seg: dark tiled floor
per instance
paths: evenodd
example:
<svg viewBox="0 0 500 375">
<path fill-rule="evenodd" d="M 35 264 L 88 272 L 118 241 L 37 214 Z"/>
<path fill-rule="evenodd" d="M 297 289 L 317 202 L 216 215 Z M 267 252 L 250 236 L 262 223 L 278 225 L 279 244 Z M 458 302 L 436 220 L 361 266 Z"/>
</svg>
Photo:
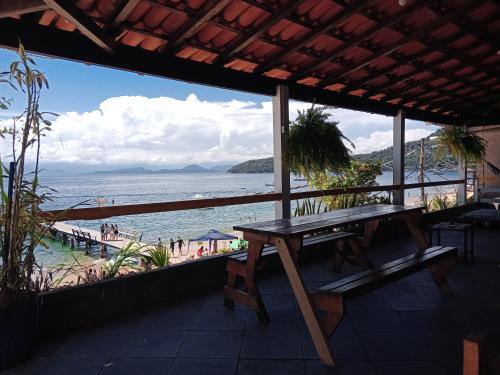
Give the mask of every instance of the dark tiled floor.
<svg viewBox="0 0 500 375">
<path fill-rule="evenodd" d="M 215 294 L 157 309 L 141 316 L 129 318 L 88 331 L 78 332 L 66 337 L 58 337 L 42 342 L 37 353 L 30 361 L 7 372 L 11 374 L 205 374 L 257 374 L 261 375 L 354 374 L 461 374 L 461 339 L 473 331 L 489 332 L 489 353 L 500 353 L 500 236 L 500 230 L 476 229 L 476 241 L 477 263 L 473 265 L 458 264 L 447 278 L 454 293 L 453 297 L 441 295 L 435 287 L 428 271 L 423 271 L 349 302 L 345 318 L 330 342 L 338 363 L 334 369 L 325 368 L 317 359 L 317 354 L 286 279 L 283 274 L 260 280 L 259 284 L 272 321 L 268 326 L 260 324 L 252 312 L 240 305 L 231 310 L 223 308 L 221 294 Z M 331 274 L 331 263 L 323 261 L 305 266 L 303 274 L 307 286 L 312 289 L 357 271 L 347 265 L 341 275 Z M 370 248 L 369 257 L 377 264 L 411 253 L 415 247 L 410 238 Z M 450 234 L 443 240 L 443 244 L 460 244 L 460 239 Z"/>
</svg>

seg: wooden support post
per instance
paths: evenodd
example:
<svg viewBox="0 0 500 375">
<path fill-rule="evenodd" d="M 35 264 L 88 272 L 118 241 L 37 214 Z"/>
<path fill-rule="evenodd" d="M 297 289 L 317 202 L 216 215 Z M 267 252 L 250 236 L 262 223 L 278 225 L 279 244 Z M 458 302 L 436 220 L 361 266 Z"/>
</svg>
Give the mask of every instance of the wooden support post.
<svg viewBox="0 0 500 375">
<path fill-rule="evenodd" d="M 458 178 L 460 179 L 464 179 L 464 183 L 458 185 L 457 195 L 458 203 L 459 205 L 463 205 L 466 203 L 467 199 L 467 165 L 465 161 L 459 160 L 458 167 Z"/>
<path fill-rule="evenodd" d="M 403 110 L 400 110 L 397 115 L 393 119 L 393 185 L 404 185 L 404 163 L 405 141 L 405 114 Z M 400 189 L 393 192 L 393 204 L 404 205 L 404 189 Z"/>
<path fill-rule="evenodd" d="M 483 346 L 484 344 L 484 335 L 479 335 L 468 335 L 463 341 L 463 375 L 480 375 L 480 372 L 482 364 L 482 358 L 481 358 L 484 354 Z"/>
<path fill-rule="evenodd" d="M 273 134 L 274 156 L 274 180 L 275 192 L 282 194 L 281 201 L 275 202 L 275 219 L 290 218 L 291 214 L 290 191 L 290 170 L 283 156 L 287 152 L 288 148 L 289 118 L 289 94 L 288 87 L 280 84 L 276 89 L 276 94 L 273 98 Z"/>
</svg>

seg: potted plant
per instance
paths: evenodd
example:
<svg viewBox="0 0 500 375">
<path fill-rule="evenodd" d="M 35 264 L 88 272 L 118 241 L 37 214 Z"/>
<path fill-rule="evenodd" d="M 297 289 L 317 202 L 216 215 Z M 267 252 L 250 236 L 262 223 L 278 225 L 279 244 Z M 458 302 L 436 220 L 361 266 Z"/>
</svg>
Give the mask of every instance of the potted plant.
<svg viewBox="0 0 500 375">
<path fill-rule="evenodd" d="M 328 171 L 332 172 L 344 168 L 349 167 L 351 158 L 349 149 L 342 140 L 346 140 L 354 149 L 354 145 L 349 139 L 344 136 L 342 132 L 338 127 L 339 122 L 330 120 L 330 115 L 327 111 L 328 107 L 311 105 L 311 107 L 303 111 L 299 111 L 295 121 L 291 123 L 289 134 L 289 150 L 287 155 L 287 159 L 291 170 L 296 174 L 304 176 L 309 180 L 312 174 Z"/>
<path fill-rule="evenodd" d="M 35 252 L 38 246 L 43 245 L 43 239 L 51 224 L 39 216 L 40 206 L 50 198 L 48 193 L 41 193 L 42 188 L 39 183 L 40 138 L 50 129 L 51 123 L 43 117 L 47 114 L 39 111 L 39 102 L 41 91 L 49 86 L 43 72 L 36 69 L 36 65 L 32 58 L 27 56 L 21 44 L 18 52 L 19 60 L 12 62 L 7 72 L 1 73 L 0 83 L 20 91 L 26 100 L 26 108 L 19 116 L 15 116 L 0 131 L 0 142 L 7 146 L 2 148 L 0 159 L 2 171 L 0 175 L 0 252 L 1 256 L 0 267 L 0 370 L 11 366 L 25 359 L 33 350 L 36 342 L 38 321 L 38 305 L 37 292 L 48 285 L 48 276 L 42 274 L 36 265 Z M 3 96 L 0 100 L 0 108 L 5 109 L 10 106 L 11 102 Z M 5 153 L 6 148 L 11 149 Z"/>
<path fill-rule="evenodd" d="M 442 156 L 448 153 L 454 156 L 465 164 L 481 161 L 484 157 L 486 150 L 486 143 L 481 137 L 476 134 L 468 132 L 465 125 L 456 125 L 454 126 L 446 126 L 442 129 L 440 131 L 437 138 L 438 152 L 438 156 Z"/>
</svg>

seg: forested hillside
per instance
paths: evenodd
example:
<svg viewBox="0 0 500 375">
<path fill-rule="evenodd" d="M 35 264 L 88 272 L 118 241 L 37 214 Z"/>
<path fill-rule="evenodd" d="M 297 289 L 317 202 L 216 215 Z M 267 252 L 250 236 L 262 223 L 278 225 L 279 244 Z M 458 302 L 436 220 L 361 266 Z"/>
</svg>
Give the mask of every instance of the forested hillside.
<svg viewBox="0 0 500 375">
<path fill-rule="evenodd" d="M 457 160 L 450 155 L 446 155 L 438 159 L 435 154 L 435 141 L 428 137 L 424 140 L 424 155 L 425 153 L 424 165 L 426 170 L 433 169 L 437 170 L 448 169 L 453 169 L 457 167 Z M 238 164 L 228 170 L 229 173 L 273 173 L 273 157 L 260 159 L 251 160 Z M 382 164 L 384 170 L 390 170 L 392 166 L 393 149 L 392 146 L 382 150 L 364 154 L 353 155 L 353 159 L 364 162 L 377 162 Z M 420 140 L 405 143 L 405 166 L 407 170 L 414 170 L 417 168 L 420 149 Z"/>
</svg>

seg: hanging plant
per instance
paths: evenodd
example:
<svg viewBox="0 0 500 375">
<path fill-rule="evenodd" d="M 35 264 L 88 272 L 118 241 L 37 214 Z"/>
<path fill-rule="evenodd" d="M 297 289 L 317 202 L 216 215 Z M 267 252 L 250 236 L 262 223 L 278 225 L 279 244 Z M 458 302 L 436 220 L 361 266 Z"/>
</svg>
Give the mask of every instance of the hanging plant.
<svg viewBox="0 0 500 375">
<path fill-rule="evenodd" d="M 328 107 L 311 105 L 311 107 L 303 111 L 298 110 L 298 115 L 295 121 L 291 123 L 289 134 L 289 151 L 286 156 L 291 170 L 296 174 L 308 177 L 315 173 L 320 173 L 325 171 L 329 171 L 333 172 L 349 166 L 351 158 L 351 151 L 343 142 L 345 139 L 354 149 L 354 145 L 349 139 L 344 136 L 342 132 L 338 127 L 339 121 L 330 121 L 330 115 L 327 111 Z"/>
<path fill-rule="evenodd" d="M 477 162 L 483 159 L 486 151 L 486 142 L 479 136 L 477 134 L 468 132 L 465 126 L 445 126 L 440 132 L 437 138 L 438 149 L 437 150 L 438 156 L 442 156 L 448 153 L 454 156 L 464 162 Z"/>
</svg>

